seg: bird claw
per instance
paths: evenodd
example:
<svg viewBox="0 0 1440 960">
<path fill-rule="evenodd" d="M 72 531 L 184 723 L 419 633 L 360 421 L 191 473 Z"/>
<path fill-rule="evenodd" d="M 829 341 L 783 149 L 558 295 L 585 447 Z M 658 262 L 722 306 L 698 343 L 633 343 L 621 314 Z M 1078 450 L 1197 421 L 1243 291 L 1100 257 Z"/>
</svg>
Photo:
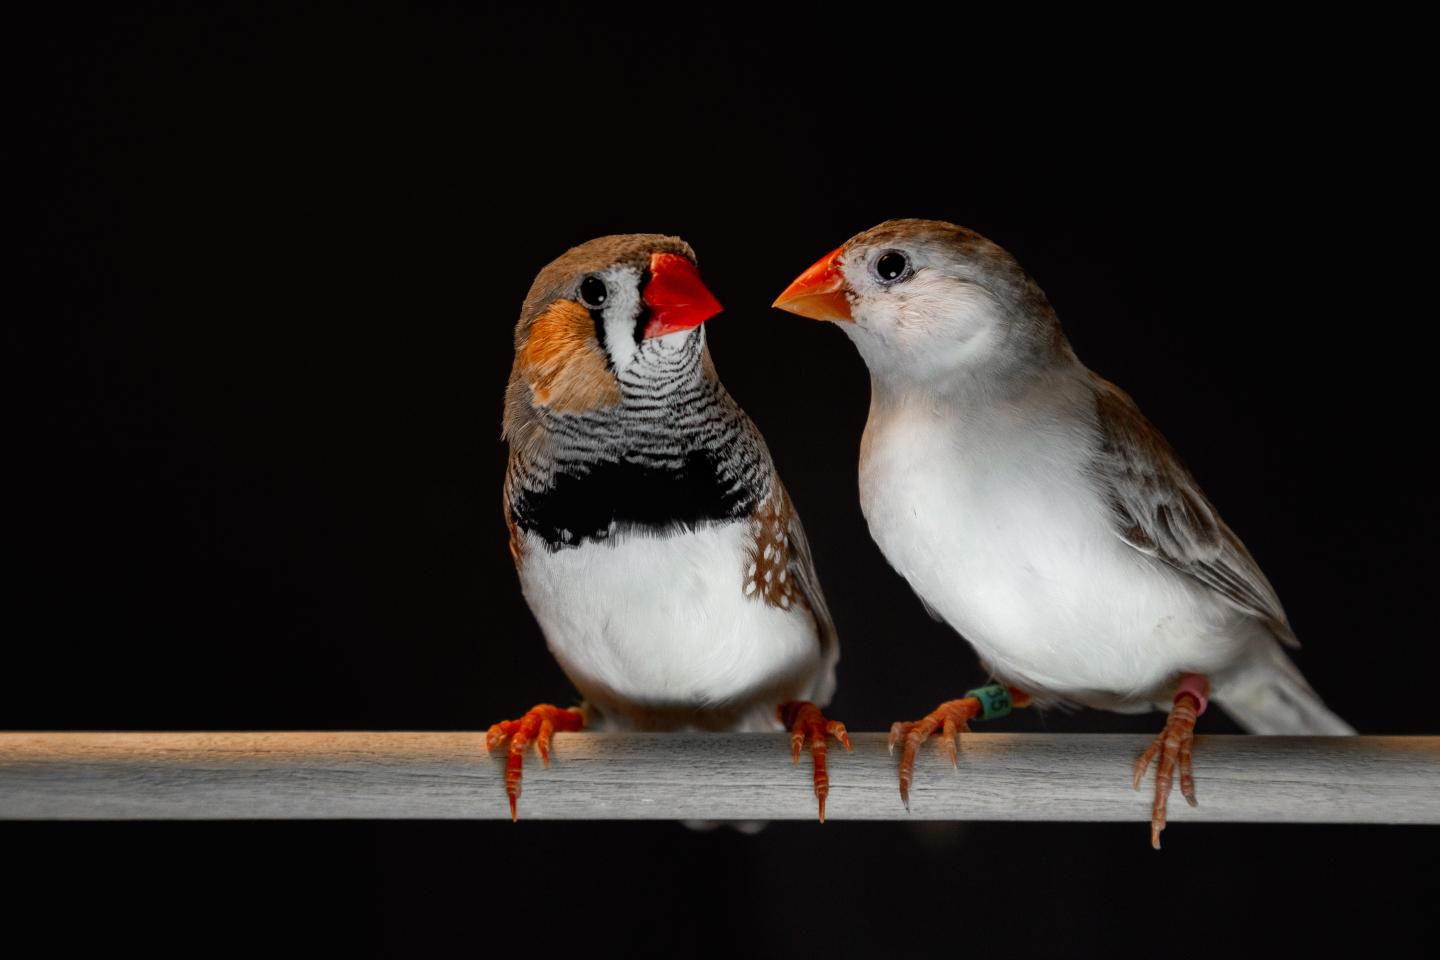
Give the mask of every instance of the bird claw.
<svg viewBox="0 0 1440 960">
<path fill-rule="evenodd" d="M 1134 764 L 1132 774 L 1132 786 L 1138 790 L 1151 763 L 1158 757 L 1151 822 L 1151 839 L 1153 849 L 1160 849 L 1160 834 L 1166 828 L 1168 799 L 1172 789 L 1175 769 L 1179 768 L 1181 794 L 1191 806 L 1197 806 L 1192 767 L 1193 732 L 1198 715 L 1198 704 L 1191 695 L 1182 693 L 1176 697 L 1166 725 Z"/>
<path fill-rule="evenodd" d="M 809 740 L 812 756 L 814 788 L 818 803 L 818 815 L 820 824 L 825 822 L 825 804 L 829 789 L 827 762 L 828 750 L 828 737 L 833 737 L 844 745 L 847 751 L 853 750 L 846 726 L 838 721 L 827 719 L 817 705 L 807 701 L 793 701 L 778 706 L 777 715 L 790 731 L 793 762 L 797 767 L 805 741 Z"/>
<path fill-rule="evenodd" d="M 580 730 L 584 724 L 584 713 L 578 708 L 563 709 L 549 704 L 537 704 L 519 719 L 501 721 L 491 726 L 486 734 L 485 745 L 487 753 L 509 741 L 505 780 L 512 821 L 518 820 L 517 806 L 523 777 L 523 759 L 527 747 L 533 742 L 544 767 L 548 768 L 550 759 L 550 741 L 554 732 L 572 732 Z"/>
<path fill-rule="evenodd" d="M 888 743 L 892 755 L 897 744 L 903 744 L 899 768 L 900 795 L 905 808 L 909 810 L 909 791 L 913 778 L 914 763 L 920 747 L 938 728 L 942 747 L 954 766 L 958 769 L 958 733 L 969 732 L 968 721 L 982 713 L 983 707 L 976 697 L 967 697 L 944 703 L 920 720 L 911 722 L 897 722 L 892 725 Z"/>
</svg>

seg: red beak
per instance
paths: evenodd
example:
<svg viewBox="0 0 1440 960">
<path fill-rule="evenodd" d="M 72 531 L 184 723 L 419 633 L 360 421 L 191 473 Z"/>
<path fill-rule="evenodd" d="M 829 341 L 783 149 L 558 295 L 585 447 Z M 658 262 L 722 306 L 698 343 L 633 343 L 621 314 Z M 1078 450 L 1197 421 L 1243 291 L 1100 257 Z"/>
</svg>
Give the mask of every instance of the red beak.
<svg viewBox="0 0 1440 960">
<path fill-rule="evenodd" d="M 650 318 L 643 332 L 643 338 L 648 339 L 698 326 L 720 312 L 723 308 L 701 281 L 697 268 L 687 257 L 669 253 L 654 253 L 650 263 L 650 279 L 642 292 L 642 297 L 650 312 Z"/>
<path fill-rule="evenodd" d="M 812 319 L 853 322 L 850 306 L 845 294 L 845 278 L 839 264 L 842 247 L 835 250 L 818 261 L 798 277 L 774 302 L 772 306 Z"/>
</svg>

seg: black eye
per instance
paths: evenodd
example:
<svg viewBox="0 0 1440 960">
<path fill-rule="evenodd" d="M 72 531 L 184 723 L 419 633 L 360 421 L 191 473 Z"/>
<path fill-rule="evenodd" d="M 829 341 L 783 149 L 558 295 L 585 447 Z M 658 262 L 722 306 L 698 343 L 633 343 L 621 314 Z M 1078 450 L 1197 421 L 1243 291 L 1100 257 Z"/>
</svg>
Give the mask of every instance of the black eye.
<svg viewBox="0 0 1440 960">
<path fill-rule="evenodd" d="M 874 271 L 878 278 L 884 282 L 893 282 L 901 279 L 908 274 L 910 267 L 909 259 L 904 253 L 897 251 L 888 251 L 881 255 L 875 262 Z"/>
<path fill-rule="evenodd" d="M 587 308 L 594 309 L 602 308 L 608 297 L 608 290 L 604 281 L 596 276 L 588 276 L 580 284 L 580 294 L 582 301 Z"/>
</svg>

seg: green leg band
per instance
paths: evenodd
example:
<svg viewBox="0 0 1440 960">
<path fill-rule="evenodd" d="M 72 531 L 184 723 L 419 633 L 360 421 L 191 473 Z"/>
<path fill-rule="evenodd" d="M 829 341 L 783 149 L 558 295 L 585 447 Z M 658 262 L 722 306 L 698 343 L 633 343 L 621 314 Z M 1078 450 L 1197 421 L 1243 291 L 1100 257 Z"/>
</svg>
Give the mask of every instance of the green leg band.
<svg viewBox="0 0 1440 960">
<path fill-rule="evenodd" d="M 1006 686 L 999 684 L 992 684 L 968 691 L 964 696 L 976 698 L 981 703 L 982 712 L 978 719 L 987 720 L 1006 716 L 1011 712 L 1013 704 L 1009 690 Z"/>
</svg>

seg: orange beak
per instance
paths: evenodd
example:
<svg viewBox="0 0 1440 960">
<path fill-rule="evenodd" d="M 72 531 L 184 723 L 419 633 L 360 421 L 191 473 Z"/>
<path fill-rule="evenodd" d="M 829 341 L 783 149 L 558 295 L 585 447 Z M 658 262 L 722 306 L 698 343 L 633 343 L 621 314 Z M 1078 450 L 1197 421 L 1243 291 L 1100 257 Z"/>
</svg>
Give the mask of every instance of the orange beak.
<svg viewBox="0 0 1440 960">
<path fill-rule="evenodd" d="M 838 248 L 818 261 L 798 277 L 774 302 L 772 306 L 802 316 L 818 320 L 853 322 L 850 306 L 845 294 L 845 279 L 838 263 L 843 248 Z"/>
</svg>

